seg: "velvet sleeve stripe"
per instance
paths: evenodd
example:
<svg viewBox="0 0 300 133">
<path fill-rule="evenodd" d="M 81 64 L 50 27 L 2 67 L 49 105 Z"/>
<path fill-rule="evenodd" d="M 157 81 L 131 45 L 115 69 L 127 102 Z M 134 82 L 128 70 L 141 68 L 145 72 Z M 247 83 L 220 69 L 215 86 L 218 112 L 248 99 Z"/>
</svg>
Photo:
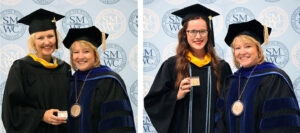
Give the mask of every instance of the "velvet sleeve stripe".
<svg viewBox="0 0 300 133">
<path fill-rule="evenodd" d="M 105 131 L 112 129 L 127 127 L 131 127 L 134 128 L 133 118 L 130 116 L 118 116 L 120 117 L 116 117 L 104 120 L 99 123 L 98 127 L 98 131 L 102 132 Z"/>
<path fill-rule="evenodd" d="M 100 114 L 103 115 L 104 115 L 108 113 L 120 111 L 131 111 L 131 108 L 128 100 L 119 100 L 115 101 L 112 101 L 103 103 L 102 105 Z"/>
<path fill-rule="evenodd" d="M 287 127 L 300 127 L 300 118 L 299 116 L 294 114 L 295 115 L 284 115 L 273 117 L 262 119 L 260 123 L 260 129 L 262 130 L 266 130 L 274 128 Z"/>
<path fill-rule="evenodd" d="M 279 110 L 288 109 L 293 109 L 298 110 L 298 105 L 296 99 L 291 97 L 287 97 L 289 98 L 276 98 L 265 101 L 265 104 L 264 102 L 262 113 L 270 112 Z"/>
</svg>

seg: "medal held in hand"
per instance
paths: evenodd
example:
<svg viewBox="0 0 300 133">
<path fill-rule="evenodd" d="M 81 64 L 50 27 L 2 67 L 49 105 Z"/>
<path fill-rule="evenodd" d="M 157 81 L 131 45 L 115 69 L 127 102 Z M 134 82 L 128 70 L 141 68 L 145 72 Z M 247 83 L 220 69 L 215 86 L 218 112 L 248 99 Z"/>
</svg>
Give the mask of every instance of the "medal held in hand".
<svg viewBox="0 0 300 133">
<path fill-rule="evenodd" d="M 72 106 L 70 110 L 70 113 L 72 117 L 76 118 L 80 116 L 82 110 L 80 109 L 82 109 L 80 104 L 79 103 L 79 99 L 85 84 L 88 76 L 90 74 L 91 70 L 90 70 L 87 75 L 80 90 L 79 95 L 77 95 L 77 77 L 75 77 L 75 93 L 76 99 L 75 97 L 75 102 Z"/>
<path fill-rule="evenodd" d="M 242 114 L 244 110 L 244 105 L 242 101 L 240 100 L 242 95 L 243 95 L 245 89 L 249 80 L 257 65 L 252 69 L 252 70 L 247 79 L 241 93 L 240 92 L 240 83 L 241 73 L 239 76 L 239 80 L 238 95 L 238 100 L 237 100 L 232 104 L 231 108 L 231 112 L 236 116 L 238 116 Z"/>
<path fill-rule="evenodd" d="M 191 77 L 190 80 L 192 86 L 200 86 L 200 80 L 198 76 L 196 77 Z"/>
</svg>

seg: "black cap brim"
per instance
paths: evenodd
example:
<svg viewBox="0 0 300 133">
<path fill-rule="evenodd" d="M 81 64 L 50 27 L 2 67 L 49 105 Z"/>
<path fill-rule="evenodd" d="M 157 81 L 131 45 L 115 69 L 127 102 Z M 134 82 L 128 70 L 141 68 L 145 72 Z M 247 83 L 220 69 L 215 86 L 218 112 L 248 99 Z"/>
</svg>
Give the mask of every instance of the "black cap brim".
<svg viewBox="0 0 300 133">
<path fill-rule="evenodd" d="M 69 49 L 73 43 L 74 42 L 78 40 L 83 40 L 87 41 L 91 43 L 96 47 L 99 47 L 102 43 L 102 33 L 97 27 L 93 26 L 86 28 L 73 28 L 69 29 L 69 30 L 64 40 L 63 41 L 64 46 Z M 109 34 L 105 33 L 105 39 L 107 38 Z"/>
<path fill-rule="evenodd" d="M 195 4 L 190 6 L 189 6 L 182 9 L 176 11 L 172 13 L 172 14 L 177 16 L 181 18 L 182 18 L 182 25 L 191 18 L 198 16 L 208 16 L 206 17 L 210 16 L 213 17 L 218 15 L 220 14 L 206 7 L 199 4 Z"/>
<path fill-rule="evenodd" d="M 31 34 L 36 32 L 49 30 L 52 29 L 56 29 L 56 24 L 55 22 L 63 18 L 65 16 L 46 10 L 41 8 L 20 19 L 18 22 L 29 26 L 29 33 Z"/>
<path fill-rule="evenodd" d="M 248 35 L 252 37 L 258 41 L 261 43 L 259 44 L 263 44 L 265 40 L 264 39 L 264 27 L 261 23 L 254 19 L 255 20 L 253 20 L 246 22 L 230 24 L 228 30 L 228 32 L 225 38 L 225 41 L 228 46 L 230 46 L 235 37 L 239 35 Z M 269 36 L 271 32 L 271 28 L 269 27 L 268 27 L 268 32 Z"/>
</svg>

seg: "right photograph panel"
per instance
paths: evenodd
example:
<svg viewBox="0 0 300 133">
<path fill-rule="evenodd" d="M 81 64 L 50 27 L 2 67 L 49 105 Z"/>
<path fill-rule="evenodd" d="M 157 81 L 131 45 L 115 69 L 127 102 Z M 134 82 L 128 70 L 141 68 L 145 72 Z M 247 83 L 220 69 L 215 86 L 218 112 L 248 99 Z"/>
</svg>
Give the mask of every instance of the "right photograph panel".
<svg viewBox="0 0 300 133">
<path fill-rule="evenodd" d="M 269 132 L 300 132 L 300 117 L 299 113 L 300 91 L 300 42 L 299 38 L 300 30 L 300 0 L 294 0 L 283 1 L 277 0 L 264 0 L 260 1 L 238 0 L 221 1 L 217 0 L 143 0 L 143 93 L 144 97 L 143 118 L 143 133 L 150 133 L 227 133 L 239 132 L 244 133 Z"/>
</svg>

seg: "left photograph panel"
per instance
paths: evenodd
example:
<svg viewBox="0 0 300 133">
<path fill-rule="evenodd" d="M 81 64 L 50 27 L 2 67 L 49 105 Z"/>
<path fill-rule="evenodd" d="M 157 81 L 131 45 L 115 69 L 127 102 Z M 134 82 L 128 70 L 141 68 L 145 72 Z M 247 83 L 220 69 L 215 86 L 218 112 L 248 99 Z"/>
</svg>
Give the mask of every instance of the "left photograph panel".
<svg viewBox="0 0 300 133">
<path fill-rule="evenodd" d="M 125 1 L 117 0 L 0 0 L 0 7 L 0 110 L 1 114 L 0 133 L 13 132 L 19 132 L 30 133 L 34 132 L 53 133 L 67 132 L 76 133 L 103 132 L 137 132 L 138 118 L 138 100 L 137 56 L 138 38 L 138 7 L 137 0 L 129 0 Z"/>
</svg>

